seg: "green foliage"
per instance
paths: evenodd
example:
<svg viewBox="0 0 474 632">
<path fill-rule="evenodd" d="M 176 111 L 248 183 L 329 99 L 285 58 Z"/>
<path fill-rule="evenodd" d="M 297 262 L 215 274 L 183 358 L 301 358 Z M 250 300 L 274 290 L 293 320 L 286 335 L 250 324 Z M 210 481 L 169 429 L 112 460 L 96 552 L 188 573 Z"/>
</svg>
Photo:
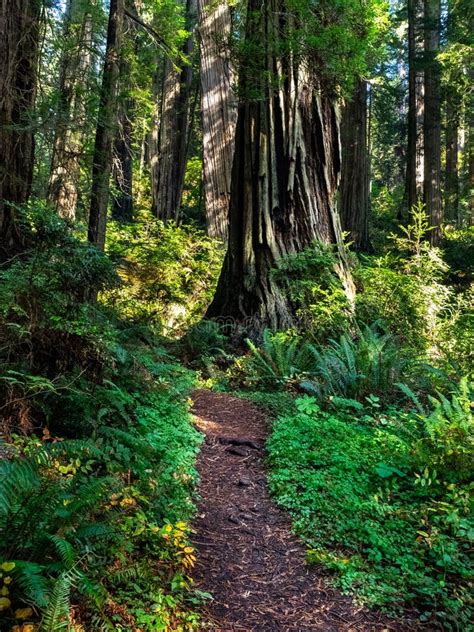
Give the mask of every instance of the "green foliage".
<svg viewBox="0 0 474 632">
<path fill-rule="evenodd" d="M 119 264 L 119 272 L 124 282 L 120 288 L 104 295 L 104 300 L 113 305 L 120 315 L 130 321 L 152 327 L 156 332 L 179 334 L 200 319 L 211 297 L 216 283 L 222 255 L 221 248 L 201 231 L 189 226 L 176 226 L 171 223 L 166 224 L 147 215 L 130 225 L 112 223 L 108 229 L 107 253 Z"/>
<path fill-rule="evenodd" d="M 118 320 L 110 310 L 89 302 L 87 297 L 118 282 L 109 259 L 71 235 L 68 226 L 38 205 L 21 216 L 30 248 L 1 268 L 0 324 L 1 408 L 2 430 L 7 437 L 0 461 L 0 557 L 11 571 L 9 583 L 4 585 L 0 607 L 0 628 L 13 625 L 19 611 L 45 631 L 73 629 L 72 612 L 78 613 L 86 629 L 152 630 L 186 624 L 191 631 L 197 622 L 189 600 L 195 600 L 186 574 L 194 563 L 187 522 L 193 511 L 193 492 L 196 473 L 194 464 L 200 437 L 191 425 L 185 398 L 193 380 L 191 374 L 179 366 L 148 329 Z M 130 588 L 123 571 L 138 564 L 143 558 L 154 571 L 135 576 Z"/>
<path fill-rule="evenodd" d="M 278 267 L 273 273 L 274 277 L 283 288 L 296 309 L 298 321 L 298 328 L 318 341 L 324 340 L 328 337 L 347 330 L 350 313 L 350 306 L 342 285 L 341 281 L 336 272 L 337 261 L 333 249 L 321 243 L 315 243 L 312 247 L 296 254 L 290 255 L 279 262 Z"/>
<path fill-rule="evenodd" d="M 251 352 L 251 356 L 246 366 L 248 373 L 249 380 L 253 382 L 263 381 L 270 387 L 290 382 L 310 371 L 313 365 L 313 358 L 309 347 L 297 336 L 291 333 L 279 332 L 273 333 L 269 330 L 264 330 L 261 344 L 258 348 L 252 341 L 246 340 Z"/>
<path fill-rule="evenodd" d="M 447 630 L 467 626 L 470 619 L 469 594 L 470 568 L 468 553 L 473 530 L 469 504 L 469 481 L 472 476 L 472 403 L 467 384 L 462 381 L 459 392 L 449 399 L 440 397 L 433 401 L 431 411 L 423 417 L 393 408 L 386 412 L 373 408 L 373 413 L 359 418 L 326 413 L 320 410 L 315 399 L 297 400 L 297 412 L 277 419 L 268 446 L 271 488 L 279 504 L 292 514 L 295 529 L 307 542 L 309 560 L 325 566 L 335 572 L 335 582 L 346 591 L 356 592 L 360 600 L 394 609 L 414 605 L 421 613 L 421 619 L 434 626 L 436 619 L 442 620 Z"/>
<path fill-rule="evenodd" d="M 303 388 L 321 398 L 336 396 L 361 400 L 373 393 L 389 401 L 394 395 L 395 383 L 401 380 L 407 364 L 394 337 L 390 334 L 379 333 L 377 322 L 370 327 L 364 325 L 356 337 L 345 334 L 337 341 L 332 339 L 327 346 L 319 348 L 310 346 L 313 356 L 312 374 L 315 378 L 302 384 Z"/>
<path fill-rule="evenodd" d="M 252 355 L 240 363 L 250 384 L 261 383 L 270 388 L 292 384 L 307 392 L 324 399 L 336 396 L 361 400 L 371 394 L 375 394 L 387 400 L 393 399 L 397 391 L 395 385 L 406 374 L 407 362 L 394 336 L 380 332 L 378 322 L 371 326 L 362 326 L 357 335 L 343 334 L 339 340 L 330 340 L 328 344 L 319 346 L 309 343 L 292 333 L 264 331 L 262 343 L 257 347 L 252 341 L 247 341 Z"/>
<path fill-rule="evenodd" d="M 184 360 L 189 362 L 195 360 L 209 358 L 224 354 L 225 350 L 228 346 L 228 339 L 225 335 L 222 328 L 218 323 L 208 320 L 203 320 L 188 330 L 179 343 L 179 350 Z"/>
<path fill-rule="evenodd" d="M 450 269 L 451 273 L 461 280 L 472 278 L 474 274 L 474 226 L 463 228 L 446 228 L 443 234 L 443 247 L 444 257 Z"/>
<path fill-rule="evenodd" d="M 359 321 L 366 322 L 371 319 L 375 319 L 381 322 L 405 345 L 414 349 L 424 350 L 427 344 L 426 335 L 426 303 L 423 299 L 420 285 L 415 278 L 404 273 L 395 266 L 393 261 L 390 257 L 378 258 L 365 257 L 361 265 L 354 270 L 354 277 L 358 290 L 356 297 L 356 316 Z"/>
</svg>

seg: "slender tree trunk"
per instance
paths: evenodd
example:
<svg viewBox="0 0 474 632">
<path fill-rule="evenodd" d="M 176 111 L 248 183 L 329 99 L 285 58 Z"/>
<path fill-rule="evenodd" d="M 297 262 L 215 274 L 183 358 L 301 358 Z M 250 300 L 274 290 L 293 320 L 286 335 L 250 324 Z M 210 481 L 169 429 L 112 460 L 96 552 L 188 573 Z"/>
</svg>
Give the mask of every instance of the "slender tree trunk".
<svg viewBox="0 0 474 632">
<path fill-rule="evenodd" d="M 117 114 L 117 97 L 119 74 L 119 60 L 124 18 L 124 0 L 111 0 L 108 27 L 106 49 L 97 125 L 93 161 L 91 196 L 88 235 L 88 239 L 100 249 L 104 250 L 109 192 L 109 184 L 113 159 L 113 142 L 115 133 Z"/>
<path fill-rule="evenodd" d="M 423 121 L 424 113 L 424 72 L 420 60 L 421 56 L 420 33 L 420 24 L 422 20 L 422 9 L 421 0 L 408 0 L 408 51 L 409 85 L 407 126 L 407 157 L 406 180 L 406 191 L 405 195 L 408 211 L 423 195 L 424 165 Z"/>
<path fill-rule="evenodd" d="M 130 76 L 132 68 L 126 52 L 122 51 L 120 62 L 120 77 L 119 81 L 123 94 L 119 97 L 118 112 L 118 127 L 114 145 L 114 155 L 113 172 L 115 188 L 112 210 L 113 219 L 124 222 L 131 222 L 133 218 L 133 127 L 135 104 L 130 94 L 131 84 Z M 132 37 L 135 32 L 135 25 L 129 20 L 128 29 L 128 38 Z M 131 9 L 137 14 L 135 6 Z"/>
<path fill-rule="evenodd" d="M 441 4 L 440 0 L 425 0 L 425 9 L 424 13 L 425 25 L 425 103 L 424 126 L 424 150 L 425 154 L 424 175 L 424 198 L 431 225 L 436 227 L 430 234 L 430 239 L 433 244 L 439 243 L 441 235 L 442 210 L 441 189 L 441 115 L 440 68 L 436 57 L 439 51 L 440 43 L 440 26 Z"/>
<path fill-rule="evenodd" d="M 190 110 L 192 87 L 192 67 L 190 63 L 185 64 L 181 72 L 177 71 L 170 60 L 166 60 L 164 77 L 162 86 L 160 114 L 158 117 L 159 129 L 155 135 L 155 139 L 151 161 L 152 201 L 152 213 L 161 219 L 178 221 L 185 176 L 189 142 L 190 126 Z M 196 6 L 196 0 L 188 0 L 186 8 L 187 22 L 187 29 L 191 33 L 195 22 Z M 194 37 L 192 33 L 187 39 L 183 48 L 184 53 L 188 59 L 192 53 L 194 45 Z"/>
<path fill-rule="evenodd" d="M 30 120 L 36 93 L 39 26 L 42 5 L 40 0 L 18 0 L 13 3 L 8 0 L 0 0 L 0 258 L 8 257 L 10 252 L 21 245 L 21 236 L 15 223 L 14 209 L 10 204 L 21 204 L 27 200 L 31 190 L 34 156 L 34 137 Z"/>
<path fill-rule="evenodd" d="M 119 106 L 118 132 L 114 144 L 114 167 L 113 167 L 115 186 L 115 193 L 112 206 L 112 215 L 113 219 L 124 222 L 129 222 L 133 220 L 133 172 L 132 129 L 133 104 L 131 99 L 126 99 L 126 101 Z"/>
<path fill-rule="evenodd" d="M 369 213 L 369 164 L 367 126 L 367 103 L 368 89 L 367 82 L 361 79 L 357 83 L 351 100 L 345 106 L 342 117 L 341 130 L 342 160 L 340 194 L 340 212 L 342 229 L 348 232 L 356 250 L 366 251 L 370 250 L 368 223 Z"/>
<path fill-rule="evenodd" d="M 58 214 L 62 217 L 75 220 L 80 172 L 80 160 L 83 149 L 84 135 L 84 126 L 86 122 L 86 82 L 92 63 L 92 49 L 93 27 L 90 6 L 86 6 L 83 0 L 69 0 L 66 11 L 63 39 L 65 48 L 62 55 L 59 86 L 59 100 L 48 193 L 48 200 L 57 210 Z"/>
<path fill-rule="evenodd" d="M 340 242 L 340 227 L 335 208 L 335 194 L 339 178 L 340 154 L 337 116 L 332 101 L 321 93 L 317 77 L 308 63 L 299 63 L 288 56 L 278 57 L 275 44 L 285 28 L 285 8 L 282 0 L 269 0 L 263 4 L 258 0 L 248 0 L 247 36 L 255 52 L 239 70 L 241 99 L 239 104 L 231 189 L 229 239 L 228 249 L 214 299 L 208 310 L 208 317 L 232 317 L 257 332 L 263 327 L 286 328 L 294 322 L 293 308 L 275 281 L 271 271 L 285 255 L 301 251 L 317 239 L 327 243 Z"/>
<path fill-rule="evenodd" d="M 226 1 L 217 4 L 212 0 L 197 0 L 198 12 L 201 70 L 201 98 L 203 141 L 203 181 L 205 212 L 208 234 L 226 241 L 228 235 L 229 207 L 232 165 L 237 115 L 237 105 L 232 86 L 234 78 L 234 71 L 230 60 L 229 41 L 231 30 L 231 13 Z"/>
<path fill-rule="evenodd" d="M 459 174 L 458 170 L 459 148 L 458 138 L 459 130 L 459 110 L 456 104 L 452 102 L 448 94 L 448 99 L 446 105 L 446 154 L 445 177 L 445 215 L 447 220 L 456 222 L 458 218 L 460 188 L 459 187 Z"/>
</svg>

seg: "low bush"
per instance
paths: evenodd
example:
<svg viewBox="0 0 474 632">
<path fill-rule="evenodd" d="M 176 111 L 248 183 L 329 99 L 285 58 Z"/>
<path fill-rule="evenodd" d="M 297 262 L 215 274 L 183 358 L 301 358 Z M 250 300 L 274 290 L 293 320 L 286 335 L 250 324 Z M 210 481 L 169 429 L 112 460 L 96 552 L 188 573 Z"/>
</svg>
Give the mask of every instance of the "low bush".
<svg viewBox="0 0 474 632">
<path fill-rule="evenodd" d="M 149 215 L 144 215 L 132 224 L 126 225 L 112 222 L 108 227 L 107 252 L 118 265 L 118 271 L 124 282 L 120 287 L 105 294 L 104 301 L 113 306 L 121 317 L 137 324 L 145 324 L 159 333 L 178 335 L 183 333 L 191 326 L 199 321 L 211 299 L 217 280 L 222 260 L 222 246 L 206 236 L 204 232 L 191 226 L 177 226 L 172 223 L 164 223 Z"/>
<path fill-rule="evenodd" d="M 310 337 L 316 342 L 321 342 L 340 333 L 347 331 L 351 314 L 351 308 L 342 283 L 336 271 L 337 259 L 332 248 L 322 243 L 316 243 L 300 253 L 290 255 L 278 263 L 278 269 L 274 270 L 273 276 L 289 297 L 295 307 L 299 331 L 304 331 L 306 336 Z"/>
</svg>

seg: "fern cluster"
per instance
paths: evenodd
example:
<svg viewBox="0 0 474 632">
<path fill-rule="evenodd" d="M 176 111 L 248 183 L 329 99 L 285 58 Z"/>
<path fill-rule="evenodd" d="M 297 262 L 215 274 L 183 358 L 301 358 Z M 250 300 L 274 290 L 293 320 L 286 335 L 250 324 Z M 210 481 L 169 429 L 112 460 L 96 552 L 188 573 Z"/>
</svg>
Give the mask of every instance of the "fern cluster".
<svg viewBox="0 0 474 632">
<path fill-rule="evenodd" d="M 344 334 L 337 340 L 330 340 L 327 344 L 319 346 L 298 337 L 279 332 L 275 334 L 265 331 L 261 345 L 257 347 L 253 342 L 248 341 L 251 357 L 247 364 L 250 381 L 275 386 L 292 383 L 304 391 L 323 399 L 336 396 L 360 400 L 371 394 L 377 394 L 388 400 L 396 393 L 396 385 L 404 376 L 408 367 L 408 363 L 394 337 L 380 331 L 379 323 L 375 323 L 371 326 L 361 326 L 356 335 Z"/>
</svg>

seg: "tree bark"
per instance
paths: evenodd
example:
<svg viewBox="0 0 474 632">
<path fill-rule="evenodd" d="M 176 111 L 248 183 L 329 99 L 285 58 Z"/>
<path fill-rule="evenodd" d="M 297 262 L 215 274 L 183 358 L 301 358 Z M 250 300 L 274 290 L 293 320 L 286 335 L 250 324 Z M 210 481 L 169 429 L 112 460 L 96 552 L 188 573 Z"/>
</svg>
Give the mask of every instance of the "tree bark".
<svg viewBox="0 0 474 632">
<path fill-rule="evenodd" d="M 370 251 L 369 231 L 368 227 L 369 211 L 369 166 L 367 124 L 367 104 L 368 88 L 366 80 L 360 79 L 357 83 L 351 100 L 345 106 L 342 117 L 341 129 L 342 160 L 340 194 L 340 212 L 342 229 L 348 232 L 354 248 L 360 251 Z"/>
<path fill-rule="evenodd" d="M 88 235 L 88 239 L 100 249 L 104 250 L 109 192 L 109 184 L 113 159 L 113 142 L 115 133 L 117 114 L 117 97 L 119 74 L 119 58 L 123 30 L 124 10 L 124 0 L 111 0 L 110 5 L 104 68 L 102 82 L 96 134 L 93 161 L 91 196 Z"/>
<path fill-rule="evenodd" d="M 152 144 L 151 167 L 152 199 L 152 211 L 155 216 L 165 221 L 172 220 L 179 221 L 179 215 L 183 190 L 188 151 L 190 128 L 190 110 L 192 86 L 192 63 L 185 63 L 181 71 L 176 70 L 171 60 L 167 59 L 165 63 L 165 69 L 161 92 L 161 101 L 158 118 L 159 128 L 155 134 L 155 140 Z M 195 22 L 196 0 L 187 0 L 186 10 L 187 22 L 187 30 L 191 32 L 183 47 L 183 52 L 188 60 L 192 53 L 194 45 L 194 37 L 192 30 Z"/>
<path fill-rule="evenodd" d="M 91 69 L 93 28 L 90 6 L 86 6 L 83 0 L 69 0 L 66 11 L 63 39 L 65 47 L 61 59 L 59 87 L 59 102 L 56 123 L 48 193 L 48 200 L 56 209 L 60 216 L 71 220 L 75 219 L 78 196 L 78 188 L 80 173 L 80 160 L 83 149 L 84 135 L 84 127 L 86 120 L 86 89 L 87 77 Z"/>
<path fill-rule="evenodd" d="M 113 168 L 115 187 L 115 193 L 112 206 L 112 218 L 119 221 L 126 222 L 131 222 L 133 219 L 133 158 L 132 143 L 133 127 L 132 123 L 133 109 L 133 104 L 131 99 L 127 99 L 119 106 L 118 131 L 114 145 L 114 164 Z"/>
<path fill-rule="evenodd" d="M 422 9 L 421 0 L 408 0 L 408 58 L 409 76 L 408 80 L 409 86 L 407 124 L 407 151 L 406 190 L 405 195 L 408 211 L 412 208 L 423 195 L 424 167 L 423 125 L 424 109 L 424 71 L 421 63 L 422 51 L 420 34 L 422 18 Z"/>
<path fill-rule="evenodd" d="M 459 152 L 458 133 L 459 135 L 459 110 L 456 103 L 453 103 L 449 97 L 446 104 L 446 153 L 445 176 L 445 216 L 448 221 L 456 222 L 458 218 L 460 189 L 458 168 Z"/>
<path fill-rule="evenodd" d="M 226 242 L 228 234 L 230 189 L 237 114 L 237 103 L 233 92 L 234 70 L 230 61 L 229 40 L 231 32 L 231 13 L 226 1 L 217 4 L 212 0 L 197 0 L 198 12 L 201 70 L 201 98 L 203 145 L 203 187 L 206 222 L 208 234 Z"/>
<path fill-rule="evenodd" d="M 36 92 L 39 25 L 42 5 L 40 0 L 18 0 L 13 3 L 8 0 L 0 0 L 0 258 L 8 257 L 10 252 L 21 245 L 21 236 L 15 222 L 15 212 L 12 205 L 24 203 L 29 197 L 32 180 L 34 156 L 34 143 L 33 128 L 30 119 L 34 105 Z"/>
<path fill-rule="evenodd" d="M 286 8 L 281 0 L 269 0 L 263 4 L 258 0 L 249 0 L 246 37 L 253 54 L 239 69 L 240 93 L 231 189 L 229 237 L 228 249 L 214 299 L 208 310 L 208 317 L 229 317 L 246 324 L 248 329 L 258 332 L 264 327 L 287 328 L 294 323 L 293 307 L 278 286 L 271 272 L 285 255 L 300 252 L 316 240 L 328 243 L 340 243 L 341 235 L 339 220 L 334 207 L 335 194 L 339 179 L 340 155 L 337 115 L 332 101 L 323 94 L 309 59 L 299 62 L 290 56 L 277 54 L 275 43 L 285 30 Z M 349 288 L 350 279 L 345 277 Z"/>
<path fill-rule="evenodd" d="M 441 97 L 440 68 L 437 60 L 440 44 L 440 28 L 441 6 L 440 0 L 425 0 L 424 10 L 425 30 L 425 100 L 424 123 L 424 151 L 425 155 L 424 170 L 424 200 L 431 225 L 436 228 L 430 232 L 430 240 L 433 245 L 439 244 L 441 236 L 442 209 L 441 190 Z"/>
</svg>

